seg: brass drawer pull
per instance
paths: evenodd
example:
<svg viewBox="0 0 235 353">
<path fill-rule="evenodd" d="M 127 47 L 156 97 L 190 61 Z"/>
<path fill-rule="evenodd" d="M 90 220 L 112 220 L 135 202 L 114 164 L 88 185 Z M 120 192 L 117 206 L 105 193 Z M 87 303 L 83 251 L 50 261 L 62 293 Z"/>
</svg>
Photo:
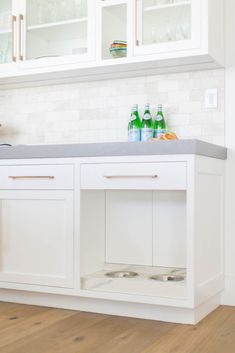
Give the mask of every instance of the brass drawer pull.
<svg viewBox="0 0 235 353">
<path fill-rule="evenodd" d="M 17 180 L 18 179 L 55 179 L 55 176 L 8 176 L 9 179 Z"/>
<path fill-rule="evenodd" d="M 128 178 L 158 178 L 158 175 L 154 174 L 152 175 L 104 175 L 103 177 L 107 179 L 116 179 L 125 178 L 123 179 Z"/>
</svg>

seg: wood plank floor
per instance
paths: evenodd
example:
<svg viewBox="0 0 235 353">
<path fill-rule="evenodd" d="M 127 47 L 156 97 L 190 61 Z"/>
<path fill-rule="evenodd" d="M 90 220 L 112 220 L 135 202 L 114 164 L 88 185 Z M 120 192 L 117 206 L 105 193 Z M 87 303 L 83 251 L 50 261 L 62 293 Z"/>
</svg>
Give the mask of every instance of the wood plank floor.
<svg viewBox="0 0 235 353">
<path fill-rule="evenodd" d="M 235 353 L 235 307 L 221 307 L 214 312 L 196 326 L 183 325 L 126 318 L 56 309 L 5 303 L 0 303 L 0 353 L 7 353 Z"/>
</svg>

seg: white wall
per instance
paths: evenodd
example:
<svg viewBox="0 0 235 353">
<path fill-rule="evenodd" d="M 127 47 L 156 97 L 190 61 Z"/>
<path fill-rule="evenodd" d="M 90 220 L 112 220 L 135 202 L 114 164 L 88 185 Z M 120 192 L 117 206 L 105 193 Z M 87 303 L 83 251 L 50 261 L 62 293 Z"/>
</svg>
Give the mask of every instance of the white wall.
<svg viewBox="0 0 235 353">
<path fill-rule="evenodd" d="M 223 304 L 235 305 L 235 35 L 235 0 L 226 0 L 226 58 L 227 61 L 226 66 L 226 93 L 225 97 L 226 103 L 226 123 L 225 138 L 228 149 L 228 155 L 226 179 L 225 215 L 225 262 L 226 284 L 226 289 L 222 299 Z"/>
<path fill-rule="evenodd" d="M 176 132 L 180 138 L 198 138 L 203 140 L 224 145 L 224 69 L 196 72 L 191 72 L 167 75 L 149 76 L 134 78 L 51 86 L 0 91 L 0 123 L 4 126 L 0 130 L 0 142 L 8 142 L 15 144 L 67 143 L 84 142 L 118 141 L 127 140 L 127 124 L 129 117 L 131 105 L 138 102 L 142 112 L 145 102 L 153 104 L 163 103 L 170 128 Z M 218 88 L 219 96 L 219 104 L 217 109 L 209 111 L 204 109 L 204 93 L 206 88 Z"/>
</svg>

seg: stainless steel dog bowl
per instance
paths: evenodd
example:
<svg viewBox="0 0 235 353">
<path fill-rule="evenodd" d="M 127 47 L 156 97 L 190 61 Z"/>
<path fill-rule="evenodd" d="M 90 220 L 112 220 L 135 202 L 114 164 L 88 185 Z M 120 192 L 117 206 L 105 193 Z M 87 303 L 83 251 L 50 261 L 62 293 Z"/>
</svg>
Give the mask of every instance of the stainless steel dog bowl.
<svg viewBox="0 0 235 353">
<path fill-rule="evenodd" d="M 182 275 L 172 274 L 158 274 L 160 275 L 155 275 L 150 277 L 150 279 L 157 281 L 166 282 L 177 282 L 182 281 L 186 278 Z"/>
<path fill-rule="evenodd" d="M 112 272 L 108 272 L 105 274 L 107 277 L 116 278 L 132 278 L 138 276 L 138 273 L 130 271 L 114 271 Z"/>
</svg>

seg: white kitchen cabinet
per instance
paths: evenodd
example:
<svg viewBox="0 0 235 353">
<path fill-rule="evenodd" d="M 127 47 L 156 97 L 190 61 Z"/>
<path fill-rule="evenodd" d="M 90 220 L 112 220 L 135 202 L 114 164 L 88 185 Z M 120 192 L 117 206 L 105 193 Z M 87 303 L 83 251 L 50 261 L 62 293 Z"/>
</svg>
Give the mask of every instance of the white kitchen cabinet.
<svg viewBox="0 0 235 353">
<path fill-rule="evenodd" d="M 201 34 L 203 23 L 203 18 L 201 14 L 205 13 L 205 5 L 208 1 L 190 0 L 158 0 L 154 1 L 148 0 L 137 0 L 137 10 L 136 8 L 137 26 L 135 53 L 136 55 L 157 54 L 190 50 L 199 49 L 201 45 Z"/>
<path fill-rule="evenodd" d="M 137 41 L 135 50 L 144 53 L 150 52 L 154 53 L 155 52 L 182 50 L 187 48 L 191 49 L 200 45 L 200 22 L 198 22 L 198 18 L 200 18 L 201 5 L 199 0 L 180 0 L 176 1 L 168 0 L 158 0 L 154 1 L 148 0 L 137 0 Z"/>
<path fill-rule="evenodd" d="M 0 166 L 0 189 L 7 190 L 74 190 L 74 184 L 73 165 L 46 165 L 38 164 L 36 165 L 20 165 Z"/>
<path fill-rule="evenodd" d="M 176 163 L 172 162 L 168 163 L 166 162 L 162 163 L 114 163 L 110 164 L 110 163 L 85 164 L 81 166 L 81 188 L 84 189 L 132 189 L 155 190 L 153 189 L 164 190 L 172 189 L 177 190 L 184 190 L 186 187 L 187 178 L 186 163 Z"/>
<path fill-rule="evenodd" d="M 146 303 L 174 307 L 192 309 L 195 315 L 204 316 L 210 305 L 216 305 L 211 298 L 217 298 L 217 307 L 219 303 L 218 295 L 223 289 L 222 229 L 223 225 L 223 161 L 205 157 L 167 156 L 156 156 L 138 160 L 133 157 L 108 160 L 104 158 L 96 159 L 81 164 L 81 250 L 81 295 L 94 298 Z M 183 281 L 171 281 L 167 282 L 155 281 L 150 277 L 154 275 L 177 273 L 185 276 Z M 115 271 L 127 271 L 136 272 L 138 276 L 131 278 L 112 278 L 106 274 Z"/>
<path fill-rule="evenodd" d="M 87 0 L 51 1 L 35 0 L 12 0 L 12 5 L 9 0 L 7 10 L 12 12 L 12 27 L 13 49 L 9 49 L 4 55 L 4 62 L 9 61 L 11 51 L 14 63 L 0 65 L 0 84 L 6 87 L 17 82 L 29 82 L 55 80 L 66 79 L 70 81 L 92 79 L 133 76 L 146 74 L 146 69 L 149 74 L 184 71 L 190 69 L 202 69 L 215 68 L 224 66 L 223 34 L 224 30 L 223 11 L 223 0 L 97 0 L 93 2 Z M 112 43 L 119 40 L 127 42 L 127 53 L 122 57 L 113 57 L 109 50 Z"/>
<path fill-rule="evenodd" d="M 38 159 L 13 161 L 1 161 L 0 170 L 0 300 L 5 300 L 121 315 L 185 323 L 196 323 L 220 304 L 220 295 L 224 287 L 223 262 L 223 216 L 224 160 L 191 154 L 187 155 L 151 155 Z M 106 275 L 114 271 L 129 271 L 138 273 L 134 278 L 114 278 Z M 164 274 L 170 277 L 169 281 L 153 280 L 153 276 Z M 181 276 L 179 281 L 171 280 L 175 274 Z M 96 145 L 93 152 L 97 153 Z"/>
<path fill-rule="evenodd" d="M 94 26 L 95 20 L 94 15 L 95 9 L 91 2 L 87 0 L 68 0 L 56 1 L 52 0 L 48 1 L 38 0 L 21 0 L 21 11 L 19 18 L 22 24 L 22 45 L 20 45 L 19 57 L 22 62 L 21 66 L 24 68 L 48 66 L 65 65 L 76 63 L 83 61 L 87 62 L 94 59 Z"/>
<path fill-rule="evenodd" d="M 4 62 L 10 61 L 10 54 L 12 51 L 12 59 L 18 64 L 8 68 L 10 69 L 17 70 L 18 73 L 35 68 L 43 68 L 61 65 L 66 65 L 77 63 L 83 61 L 87 62 L 94 59 L 94 14 L 95 10 L 90 1 L 84 0 L 54 1 L 32 0 L 11 0 L 7 8 L 11 19 L 10 23 L 12 30 L 9 35 L 9 45 L 13 45 L 13 49 L 6 51 Z M 6 68 L 5 65 L 0 70 L 0 74 Z"/>
<path fill-rule="evenodd" d="M 97 59 L 101 60 L 105 63 L 106 60 L 109 60 L 113 61 L 113 65 L 124 58 L 128 57 L 132 58 L 133 36 L 133 28 L 132 24 L 134 20 L 132 11 L 133 1 L 131 0 L 105 0 L 107 1 L 98 0 L 97 3 L 96 15 L 97 41 Z M 112 55 L 110 51 L 111 45 L 115 41 L 119 41 L 126 42 L 127 46 L 126 53 L 119 56 L 117 51 L 117 55 Z"/>
<path fill-rule="evenodd" d="M 74 205 L 73 182 L 73 171 L 72 166 L 54 165 L 11 165 L 9 166 L 1 166 L 2 183 L 0 193 L 0 277 L 0 288 L 9 287 L 13 289 L 18 289 L 20 284 L 26 290 L 39 290 L 43 287 L 43 291 L 53 292 L 52 288 L 74 288 L 74 222 L 73 217 Z M 67 184 L 65 183 L 68 176 Z"/>
<path fill-rule="evenodd" d="M 223 17 L 224 9 L 224 2 L 219 0 L 136 0 L 136 39 L 134 49 L 134 55 L 157 55 L 158 59 L 183 58 L 188 57 L 193 59 L 194 55 L 198 58 L 198 62 L 204 60 L 210 62 L 215 61 L 222 65 L 224 61 L 223 39 L 224 27 L 224 21 Z"/>
</svg>

